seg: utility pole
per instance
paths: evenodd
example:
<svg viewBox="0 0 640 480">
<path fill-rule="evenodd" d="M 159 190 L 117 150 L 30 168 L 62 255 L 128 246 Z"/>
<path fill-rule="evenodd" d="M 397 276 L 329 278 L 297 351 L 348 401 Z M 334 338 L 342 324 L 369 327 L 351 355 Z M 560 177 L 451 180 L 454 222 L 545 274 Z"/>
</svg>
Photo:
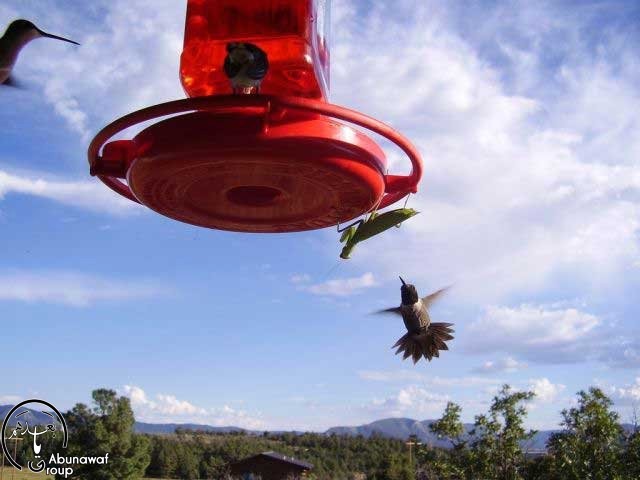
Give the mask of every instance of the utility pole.
<svg viewBox="0 0 640 480">
<path fill-rule="evenodd" d="M 409 448 L 409 454 L 410 466 L 413 467 L 413 461 L 412 448 L 414 445 L 417 446 L 422 445 L 422 443 L 417 441 L 417 439 L 414 439 L 410 438 L 406 443 L 406 444 Z"/>
<path fill-rule="evenodd" d="M 14 460 L 17 461 L 17 449 L 18 441 L 22 441 L 23 439 L 15 437 L 13 439 L 15 443 L 14 444 Z M 12 468 L 12 471 L 11 480 L 14 480 L 15 478 L 15 468 Z"/>
</svg>

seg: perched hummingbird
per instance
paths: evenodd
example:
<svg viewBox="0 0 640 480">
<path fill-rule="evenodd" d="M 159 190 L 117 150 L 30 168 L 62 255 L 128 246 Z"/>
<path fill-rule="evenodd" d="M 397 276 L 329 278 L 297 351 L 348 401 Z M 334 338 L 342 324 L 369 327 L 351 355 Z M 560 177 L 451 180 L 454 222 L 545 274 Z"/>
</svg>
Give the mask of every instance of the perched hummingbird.
<svg viewBox="0 0 640 480">
<path fill-rule="evenodd" d="M 375 313 L 390 313 L 401 315 L 408 333 L 402 336 L 392 348 L 398 347 L 396 354 L 404 352 L 403 359 L 412 357 L 414 364 L 422 357 L 429 361 L 434 357 L 439 357 L 439 350 L 449 350 L 445 342 L 454 338 L 452 334 L 451 323 L 432 323 L 427 309 L 450 287 L 443 288 L 423 298 L 420 298 L 414 285 L 405 283 L 403 279 L 399 277 L 402 283 L 401 290 L 401 306 L 381 310 Z"/>
<path fill-rule="evenodd" d="M 231 81 L 234 93 L 258 92 L 260 85 L 268 70 L 269 66 L 266 52 L 255 45 L 250 43 L 245 43 L 233 42 L 226 45 L 227 55 L 224 62 L 224 72 Z"/>
<path fill-rule="evenodd" d="M 43 37 L 56 39 L 79 45 L 77 42 L 58 36 L 47 33 L 41 30 L 28 20 L 19 19 L 12 22 L 7 28 L 0 40 L 0 84 L 13 85 L 14 83 L 10 77 L 11 72 L 15 64 L 21 49 L 32 40 Z"/>
</svg>

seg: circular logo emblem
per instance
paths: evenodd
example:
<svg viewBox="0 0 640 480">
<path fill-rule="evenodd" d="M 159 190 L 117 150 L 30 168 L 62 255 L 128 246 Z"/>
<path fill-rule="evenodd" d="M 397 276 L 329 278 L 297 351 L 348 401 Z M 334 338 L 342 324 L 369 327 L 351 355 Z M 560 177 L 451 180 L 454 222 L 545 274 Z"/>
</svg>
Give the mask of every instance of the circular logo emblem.
<svg viewBox="0 0 640 480">
<path fill-rule="evenodd" d="M 31 441 L 36 462 L 30 461 L 26 464 L 32 472 L 41 472 L 46 467 L 46 462 L 40 456 L 44 456 L 42 451 L 42 436 L 50 435 L 54 437 L 58 434 L 62 434 L 62 448 L 67 448 L 68 440 L 68 432 L 65 419 L 55 406 L 48 402 L 37 399 L 30 399 L 15 405 L 7 414 L 2 424 L 0 441 L 5 458 L 18 470 L 22 470 L 23 466 L 18 463 L 8 447 L 11 440 L 15 441 L 26 440 Z"/>
</svg>

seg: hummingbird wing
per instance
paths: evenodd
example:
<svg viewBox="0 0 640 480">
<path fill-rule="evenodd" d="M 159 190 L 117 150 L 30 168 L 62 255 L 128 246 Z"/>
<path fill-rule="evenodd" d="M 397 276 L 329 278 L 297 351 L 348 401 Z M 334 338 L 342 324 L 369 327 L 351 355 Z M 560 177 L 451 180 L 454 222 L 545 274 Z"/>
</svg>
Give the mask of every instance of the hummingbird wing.
<svg viewBox="0 0 640 480">
<path fill-rule="evenodd" d="M 451 288 L 451 286 L 447 286 L 447 287 L 442 288 L 422 298 L 422 302 L 423 304 L 427 309 L 437 300 L 445 293 Z"/>
<path fill-rule="evenodd" d="M 402 314 L 401 308 L 399 305 L 398 307 L 394 307 L 376 311 L 371 313 L 376 314 L 396 314 L 401 316 Z"/>
</svg>

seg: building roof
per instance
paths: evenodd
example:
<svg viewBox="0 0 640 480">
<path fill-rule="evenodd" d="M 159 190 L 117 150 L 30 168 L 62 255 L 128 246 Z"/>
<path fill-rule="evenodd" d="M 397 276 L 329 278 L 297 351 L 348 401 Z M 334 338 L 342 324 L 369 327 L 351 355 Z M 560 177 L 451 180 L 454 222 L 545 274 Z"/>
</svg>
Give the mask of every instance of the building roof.
<svg viewBox="0 0 640 480">
<path fill-rule="evenodd" d="M 237 465 L 251 460 L 258 457 L 268 457 L 275 460 L 293 465 L 306 470 L 310 470 L 314 467 L 312 464 L 298 459 L 275 452 L 271 451 L 267 451 L 250 457 L 245 458 L 239 461 L 234 463 L 233 465 Z"/>
</svg>

